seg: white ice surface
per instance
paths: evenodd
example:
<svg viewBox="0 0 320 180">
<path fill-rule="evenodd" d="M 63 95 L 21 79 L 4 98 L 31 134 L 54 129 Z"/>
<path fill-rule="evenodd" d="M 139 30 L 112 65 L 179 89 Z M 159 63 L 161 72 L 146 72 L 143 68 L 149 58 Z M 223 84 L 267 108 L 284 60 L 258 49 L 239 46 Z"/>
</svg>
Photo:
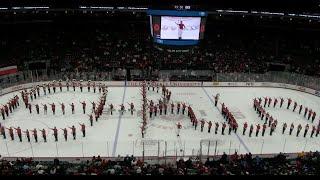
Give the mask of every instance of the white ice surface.
<svg viewBox="0 0 320 180">
<path fill-rule="evenodd" d="M 261 138 L 261 131 L 257 138 L 254 132 L 252 138 L 248 137 L 248 129 L 245 136 L 242 135 L 242 125 L 246 121 L 250 124 L 262 124 L 252 107 L 252 98 L 265 96 L 290 98 L 316 111 L 320 103 L 320 98 L 309 94 L 287 89 L 273 88 L 205 87 L 207 88 L 195 87 L 186 88 L 178 87 L 168 87 L 172 93 L 172 101 L 186 102 L 192 106 L 197 117 L 216 122 L 224 122 L 219 110 L 213 104 L 213 95 L 220 93 L 220 102 L 224 102 L 233 112 L 237 112 L 239 116 L 237 120 L 239 124 L 238 134 L 221 135 L 221 125 L 217 134 L 207 132 L 207 124 L 204 128 L 204 132 L 200 132 L 200 127 L 195 131 L 186 115 L 172 115 L 169 108 L 167 116 L 158 116 L 149 120 L 144 141 L 142 141 L 140 131 L 141 119 L 140 114 L 141 102 L 140 87 L 110 87 L 106 104 L 113 103 L 118 111 L 119 106 L 123 102 L 127 110 L 129 103 L 134 102 L 136 110 L 132 116 L 128 110 L 122 115 L 116 110 L 111 117 L 109 110 L 105 110 L 101 118 L 91 127 L 87 116 L 82 113 L 80 101 L 98 101 L 99 93 L 87 92 L 86 88 L 82 94 L 78 89 L 74 93 L 71 87 L 69 92 L 61 92 L 57 88 L 57 93 L 46 96 L 42 96 L 31 102 L 32 104 L 39 103 L 56 103 L 56 115 L 53 114 L 48 106 L 48 115 L 44 115 L 41 106 L 40 115 L 36 114 L 34 108 L 32 114 L 21 105 L 5 121 L 0 120 L 1 124 L 7 126 L 20 126 L 23 130 L 36 128 L 40 129 L 44 128 L 49 131 L 48 142 L 44 143 L 39 133 L 39 142 L 35 143 L 32 137 L 29 144 L 24 136 L 21 144 L 15 134 L 15 141 L 11 141 L 9 135 L 5 141 L 0 136 L 0 154 L 4 156 L 67 157 L 89 157 L 94 155 L 111 156 L 133 154 L 141 157 L 144 143 L 144 156 L 183 155 L 196 155 L 202 148 L 202 154 L 209 155 L 236 152 L 245 153 L 249 151 L 257 154 L 264 153 L 294 152 L 316 150 L 320 148 L 319 137 L 310 138 L 310 129 L 305 139 L 303 136 L 304 126 L 312 123 L 297 113 L 299 106 L 295 112 L 285 109 L 286 101 L 282 108 L 267 108 L 268 112 L 278 119 L 278 126 L 273 136 L 269 136 L 269 129 L 267 129 L 265 136 Z M 64 141 L 61 129 L 59 133 L 59 142 L 55 143 L 52 131 L 48 127 L 62 128 L 70 125 L 75 125 L 77 129 L 77 139 L 73 141 L 70 133 L 67 142 Z M 282 135 L 282 125 L 285 121 L 289 126 L 292 122 L 297 126 L 300 122 L 303 127 L 299 137 L 295 136 L 296 128 L 292 136 L 288 136 L 288 130 Z M 148 91 L 147 98 L 156 101 L 160 98 L 160 93 Z M 15 94 L 21 95 L 19 91 L 0 97 L 0 103 L 4 103 Z M 78 123 L 86 123 L 86 137 L 82 137 Z M 179 120 L 183 126 L 179 137 L 176 136 L 176 124 Z M 66 116 L 62 114 L 59 102 L 64 102 L 66 106 Z M 76 113 L 72 116 L 70 106 L 73 101 L 76 106 Z M 318 112 L 314 125 L 318 124 L 320 112 Z M 91 104 L 87 103 L 87 111 Z M 202 147 L 199 146 L 202 139 Z"/>
</svg>

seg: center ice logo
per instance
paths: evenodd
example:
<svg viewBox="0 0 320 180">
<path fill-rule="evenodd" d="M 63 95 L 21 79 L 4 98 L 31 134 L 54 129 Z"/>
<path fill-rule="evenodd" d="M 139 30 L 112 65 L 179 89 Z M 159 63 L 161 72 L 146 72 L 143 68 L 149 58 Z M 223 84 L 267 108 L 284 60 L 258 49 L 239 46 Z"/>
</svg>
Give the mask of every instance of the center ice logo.
<svg viewBox="0 0 320 180">
<path fill-rule="evenodd" d="M 161 115 L 160 114 L 159 119 L 171 121 L 175 120 L 176 121 L 182 120 L 186 118 L 184 115 Z"/>
</svg>

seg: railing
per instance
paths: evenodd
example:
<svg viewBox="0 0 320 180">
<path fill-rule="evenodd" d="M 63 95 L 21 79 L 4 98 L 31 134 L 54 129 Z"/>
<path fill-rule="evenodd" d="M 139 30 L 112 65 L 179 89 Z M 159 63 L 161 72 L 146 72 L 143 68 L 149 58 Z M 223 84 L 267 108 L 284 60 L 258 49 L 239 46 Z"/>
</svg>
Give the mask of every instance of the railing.
<svg viewBox="0 0 320 180">
<path fill-rule="evenodd" d="M 125 141 L 120 141 L 116 143 L 112 141 L 97 142 L 91 142 L 79 140 L 66 142 L 62 140 L 55 143 L 53 139 L 49 139 L 47 143 L 41 141 L 37 143 L 33 142 L 29 143 L 12 143 L 8 142 L 1 143 L 0 152 L 2 156 L 7 158 L 28 157 L 47 159 L 56 157 L 70 159 L 81 159 L 99 155 L 106 158 L 114 158 L 120 156 L 132 155 L 136 157 L 139 157 L 144 160 L 154 161 L 173 160 L 189 157 L 196 157 L 204 161 L 208 157 L 218 157 L 225 153 L 228 155 L 232 155 L 236 152 L 239 154 L 244 154 L 248 152 L 240 141 L 232 140 L 227 140 L 220 138 L 222 139 L 203 140 L 199 141 L 195 140 L 181 141 L 145 140 Z M 276 154 L 279 152 L 286 152 L 287 155 L 295 156 L 297 152 L 314 152 L 318 150 L 319 144 L 314 144 L 315 140 L 307 138 L 302 141 L 291 141 L 285 138 L 274 141 L 268 141 L 252 138 L 254 139 L 246 139 L 246 145 L 250 147 L 250 152 L 255 155 L 258 155 L 262 157 L 268 157 Z M 117 154 L 112 153 L 115 144 L 117 147 Z M 275 142 L 277 146 L 274 145 Z M 269 152 L 271 151 L 275 154 Z"/>
<path fill-rule="evenodd" d="M 131 76 L 133 80 L 136 79 L 147 79 L 152 76 L 157 78 L 152 80 L 179 81 L 206 81 L 229 82 L 272 82 L 283 83 L 301 86 L 317 90 L 320 90 L 320 78 L 304 75 L 292 73 L 284 72 L 270 72 L 263 74 L 241 73 L 214 73 L 213 71 L 205 70 L 165 70 L 155 71 L 148 76 L 144 76 L 143 71 L 137 70 L 132 70 Z M 65 80 L 69 79 L 101 81 L 122 80 L 126 80 L 126 71 L 120 69 L 109 72 L 80 72 L 82 73 L 66 72 L 60 73 L 52 71 L 51 72 L 45 71 L 39 71 L 33 72 L 29 71 L 19 72 L 17 74 L 0 78 L 0 87 L 4 88 L 19 84 L 25 83 L 45 81 L 56 80 L 60 79 Z"/>
<path fill-rule="evenodd" d="M 159 79 L 168 80 L 187 80 L 189 81 L 194 80 L 205 81 L 210 78 L 212 81 L 221 82 L 272 82 L 283 83 L 302 86 L 316 90 L 320 90 L 320 78 L 300 74 L 285 72 L 268 72 L 264 74 L 240 73 L 214 73 L 213 71 L 203 70 L 183 70 L 185 71 L 177 70 L 161 70 L 159 73 Z"/>
<path fill-rule="evenodd" d="M 88 81 L 86 80 L 97 81 L 102 81 L 121 80 L 125 80 L 126 75 L 126 71 L 124 70 L 115 70 L 111 72 L 80 72 L 82 73 L 76 72 L 62 72 L 48 71 L 45 70 L 41 71 L 25 71 L 19 72 L 13 75 L 5 76 L 0 77 L 0 89 L 6 88 L 12 86 L 19 84 L 35 82 L 48 81 L 56 80 L 56 81 L 60 80 L 60 79 L 64 81 L 69 79 L 70 80 L 74 79 Z"/>
<path fill-rule="evenodd" d="M 216 76 L 215 80 L 221 82 L 272 82 L 283 83 L 301 86 L 317 90 L 320 90 L 320 78 L 303 75 L 299 74 L 284 72 L 267 72 L 269 73 L 261 74 L 239 73 L 231 73 L 227 74 L 221 73 L 217 73 Z"/>
<path fill-rule="evenodd" d="M 214 72 L 209 70 L 161 70 L 159 74 L 159 78 L 166 80 L 175 81 L 210 81 L 214 80 L 211 78 L 214 77 Z"/>
</svg>

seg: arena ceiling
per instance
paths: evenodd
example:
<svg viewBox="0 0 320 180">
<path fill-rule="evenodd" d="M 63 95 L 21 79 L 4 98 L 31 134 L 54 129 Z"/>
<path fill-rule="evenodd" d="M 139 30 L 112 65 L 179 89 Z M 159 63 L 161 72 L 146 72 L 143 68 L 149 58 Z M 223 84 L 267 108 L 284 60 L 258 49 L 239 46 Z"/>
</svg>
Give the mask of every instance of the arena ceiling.
<svg viewBox="0 0 320 180">
<path fill-rule="evenodd" d="M 320 0 L 213 0 L 173 0 L 107 0 L 42 0 L 0 0 L 0 8 L 7 7 L 12 7 L 17 6 L 21 7 L 26 6 L 48 6 L 51 8 L 61 8 L 76 9 L 82 6 L 130 6 L 134 7 L 157 8 L 173 8 L 177 5 L 188 5 L 195 9 L 210 10 L 222 9 L 226 9 L 230 8 L 234 10 L 253 10 L 276 11 L 289 12 L 320 13 Z"/>
</svg>

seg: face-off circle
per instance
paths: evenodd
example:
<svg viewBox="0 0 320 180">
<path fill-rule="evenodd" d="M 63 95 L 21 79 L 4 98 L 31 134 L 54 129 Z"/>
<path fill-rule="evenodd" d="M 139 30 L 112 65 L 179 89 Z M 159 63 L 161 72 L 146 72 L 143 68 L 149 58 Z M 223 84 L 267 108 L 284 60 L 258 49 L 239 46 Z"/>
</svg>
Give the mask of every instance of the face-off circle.
<svg viewBox="0 0 320 180">
<path fill-rule="evenodd" d="M 183 115 L 174 115 L 171 114 L 167 115 L 160 115 L 159 117 L 161 120 L 172 121 L 170 122 L 175 121 L 179 121 L 184 119 L 186 117 Z"/>
</svg>

